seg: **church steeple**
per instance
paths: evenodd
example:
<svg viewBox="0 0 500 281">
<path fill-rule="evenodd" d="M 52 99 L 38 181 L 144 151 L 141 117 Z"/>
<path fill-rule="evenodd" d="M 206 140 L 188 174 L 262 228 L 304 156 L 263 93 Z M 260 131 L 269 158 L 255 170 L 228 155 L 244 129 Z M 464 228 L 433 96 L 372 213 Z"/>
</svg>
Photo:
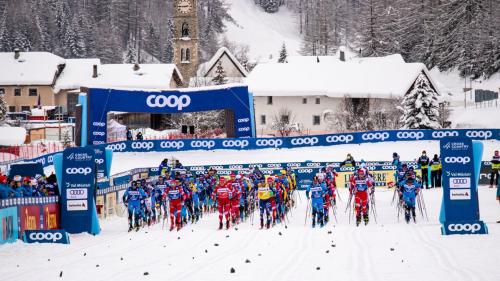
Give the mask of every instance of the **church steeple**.
<svg viewBox="0 0 500 281">
<path fill-rule="evenodd" d="M 179 69 L 184 79 L 185 86 L 189 85 L 189 81 L 191 77 L 195 77 L 199 62 L 198 53 L 199 40 L 198 37 L 198 25 L 197 4 L 197 0 L 174 0 L 174 36 L 173 40 L 174 48 L 174 56 L 173 61 Z"/>
</svg>

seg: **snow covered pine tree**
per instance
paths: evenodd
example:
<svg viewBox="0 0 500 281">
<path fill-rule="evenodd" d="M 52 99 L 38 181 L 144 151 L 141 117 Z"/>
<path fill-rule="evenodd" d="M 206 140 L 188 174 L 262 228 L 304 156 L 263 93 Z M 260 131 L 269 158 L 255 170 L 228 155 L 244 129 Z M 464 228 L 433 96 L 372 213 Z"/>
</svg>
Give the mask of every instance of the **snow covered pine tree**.
<svg viewBox="0 0 500 281">
<path fill-rule="evenodd" d="M 424 74 L 420 74 L 417 78 L 413 89 L 407 94 L 405 96 L 402 102 L 403 114 L 400 121 L 404 124 L 404 128 L 411 129 L 437 129 L 441 128 L 439 121 L 439 113 L 438 94 L 431 86 L 427 78 Z"/>
<path fill-rule="evenodd" d="M 287 57 L 288 55 L 285 43 L 283 41 L 282 47 L 280 51 L 279 60 L 278 58 L 278 63 L 287 63 Z"/>
<path fill-rule="evenodd" d="M 4 94 L 3 92 L 0 92 L 0 124 L 2 124 L 5 120 L 7 116 L 7 105 L 5 101 Z"/>
<path fill-rule="evenodd" d="M 222 65 L 222 63 L 220 60 L 219 62 L 216 69 L 216 76 L 212 79 L 212 83 L 213 81 L 215 85 L 222 85 L 227 83 L 226 73 Z"/>
</svg>

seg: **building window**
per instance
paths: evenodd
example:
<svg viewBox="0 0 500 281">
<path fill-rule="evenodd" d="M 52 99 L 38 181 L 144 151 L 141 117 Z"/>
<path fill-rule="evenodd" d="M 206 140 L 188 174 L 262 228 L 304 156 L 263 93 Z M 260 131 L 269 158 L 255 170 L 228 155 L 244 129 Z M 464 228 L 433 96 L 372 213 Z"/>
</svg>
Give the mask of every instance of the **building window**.
<svg viewBox="0 0 500 281">
<path fill-rule="evenodd" d="M 181 48 L 180 52 L 181 50 L 181 62 L 184 62 L 185 60 L 185 49 L 183 48 Z"/>
<path fill-rule="evenodd" d="M 16 106 L 9 106 L 9 112 L 16 112 Z"/>
<path fill-rule="evenodd" d="M 21 106 L 21 112 L 28 111 L 26 112 L 31 112 L 31 110 L 30 106 Z"/>
<path fill-rule="evenodd" d="M 21 96 L 21 89 L 20 88 L 16 88 L 15 90 L 14 88 L 14 96 Z"/>
<path fill-rule="evenodd" d="M 307 98 L 303 98 L 302 100 L 302 104 L 307 104 Z"/>
<path fill-rule="evenodd" d="M 261 125 L 265 125 L 266 123 L 266 115 L 262 115 L 260 116 L 261 118 L 260 117 L 261 123 L 260 121 Z"/>
<path fill-rule="evenodd" d="M 267 99 L 267 103 L 268 105 L 272 105 L 273 103 L 273 97 L 272 96 L 268 96 Z"/>
<path fill-rule="evenodd" d="M 284 124 L 288 124 L 289 122 L 289 116 L 287 115 L 282 115 L 281 118 L 280 117 L 282 123 Z"/>
<path fill-rule="evenodd" d="M 0 95 L 4 95 L 5 93 L 5 88 L 0 88 Z"/>
<path fill-rule="evenodd" d="M 320 125 L 320 116 L 318 115 L 313 115 L 313 125 Z"/>
<path fill-rule="evenodd" d="M 182 25 L 181 37 L 189 37 L 189 27 L 188 23 L 184 22 Z"/>
<path fill-rule="evenodd" d="M 318 96 L 315 100 L 315 104 L 320 104 L 320 99 Z"/>
<path fill-rule="evenodd" d="M 186 49 L 186 56 L 185 57 L 186 61 L 190 61 L 190 49 L 188 49 L 190 48 Z"/>
<path fill-rule="evenodd" d="M 37 96 L 37 89 L 35 88 L 30 88 L 29 91 L 29 96 Z"/>
</svg>

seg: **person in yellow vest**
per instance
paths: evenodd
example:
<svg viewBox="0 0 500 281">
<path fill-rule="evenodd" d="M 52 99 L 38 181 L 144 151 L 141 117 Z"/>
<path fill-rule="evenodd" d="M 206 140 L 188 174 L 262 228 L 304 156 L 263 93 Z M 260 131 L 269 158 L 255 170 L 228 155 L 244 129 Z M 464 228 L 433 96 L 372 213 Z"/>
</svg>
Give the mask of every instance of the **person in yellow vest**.
<svg viewBox="0 0 500 281">
<path fill-rule="evenodd" d="M 500 154 L 498 150 L 496 150 L 491 161 L 491 169 L 490 180 L 490 188 L 493 188 L 493 185 L 498 186 L 499 182 L 499 178 L 500 174 L 499 175 L 500 165 Z"/>
<path fill-rule="evenodd" d="M 442 169 L 441 161 L 440 160 L 437 154 L 436 153 L 430 163 L 431 169 L 431 188 L 436 187 L 441 187 L 441 183 L 439 174 Z"/>
<path fill-rule="evenodd" d="M 265 181 L 261 181 L 258 183 L 257 190 L 257 195 L 259 202 L 260 218 L 260 222 L 261 230 L 264 226 L 264 211 L 266 214 L 266 227 L 269 228 L 271 223 L 271 215 L 272 209 L 270 199 L 272 195 L 271 187 L 264 182 Z"/>
</svg>

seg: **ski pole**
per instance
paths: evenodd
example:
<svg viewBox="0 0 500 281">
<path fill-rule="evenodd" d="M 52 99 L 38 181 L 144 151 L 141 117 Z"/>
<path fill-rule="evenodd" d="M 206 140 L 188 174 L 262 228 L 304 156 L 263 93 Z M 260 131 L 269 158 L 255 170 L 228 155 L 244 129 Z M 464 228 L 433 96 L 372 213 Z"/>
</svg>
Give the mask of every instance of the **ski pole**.
<svg viewBox="0 0 500 281">
<path fill-rule="evenodd" d="M 340 193 L 337 188 L 335 188 L 335 192 L 336 192 L 338 199 L 339 197 L 340 202 L 342 202 L 342 197 L 341 199 Z"/>
<path fill-rule="evenodd" d="M 351 192 L 346 206 L 345 213 L 347 213 L 347 211 L 350 207 L 352 199 L 352 194 Z"/>
<path fill-rule="evenodd" d="M 310 205 L 309 203 L 310 199 L 308 199 L 307 201 L 306 216 L 305 214 L 304 226 L 306 225 L 308 214 Z"/>
</svg>

